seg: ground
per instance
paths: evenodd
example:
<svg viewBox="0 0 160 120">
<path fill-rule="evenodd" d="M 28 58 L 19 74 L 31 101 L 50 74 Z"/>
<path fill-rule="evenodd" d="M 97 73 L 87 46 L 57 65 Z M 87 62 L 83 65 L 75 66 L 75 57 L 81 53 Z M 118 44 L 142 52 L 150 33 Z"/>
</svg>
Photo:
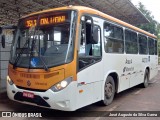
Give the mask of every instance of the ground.
<svg viewBox="0 0 160 120">
<path fill-rule="evenodd" d="M 111 112 L 118 111 L 140 111 L 138 112 L 145 111 L 160 111 L 160 78 L 160 70 L 159 73 L 150 83 L 148 88 L 142 88 L 139 86 L 137 86 L 122 92 L 116 95 L 114 100 L 112 104 L 108 106 L 101 106 L 98 104 L 93 104 L 86 107 L 80 109 L 74 112 L 64 112 L 37 107 L 23 104 L 15 102 L 9 100 L 5 91 L 2 95 L 1 93 L 0 106 L 0 111 L 14 111 L 21 112 L 22 110 L 29 111 L 31 110 L 35 112 L 40 112 L 45 113 L 49 116 L 51 116 L 55 114 L 62 117 L 58 117 L 60 119 L 65 120 L 63 119 L 74 120 L 105 120 L 105 119 L 109 120 L 113 120 L 117 118 L 118 117 L 103 117 L 107 115 L 107 111 L 113 111 Z M 159 120 L 159 118 L 157 117 L 139 117 L 141 118 L 135 117 L 131 117 L 129 118 L 125 118 L 126 119 L 133 119 L 137 120 L 138 119 L 143 120 L 148 120 L 155 119 Z M 27 120 L 32 118 L 8 118 L 10 119 L 16 120 L 23 119 Z M 124 119 L 124 116 L 117 119 L 119 120 Z M 7 118 L 1 118 L 0 119 L 7 120 L 9 119 Z M 51 118 L 53 119 L 57 119 L 57 117 L 53 117 Z M 49 119 L 50 117 L 46 118 L 42 118 L 45 119 Z M 69 117 L 63 117 L 67 115 L 67 116 L 71 116 Z M 70 117 L 72 116 L 72 115 L 77 117 Z M 97 112 L 97 111 L 101 111 L 102 112 Z M 41 118 L 36 118 L 39 119 L 43 119 Z"/>
</svg>

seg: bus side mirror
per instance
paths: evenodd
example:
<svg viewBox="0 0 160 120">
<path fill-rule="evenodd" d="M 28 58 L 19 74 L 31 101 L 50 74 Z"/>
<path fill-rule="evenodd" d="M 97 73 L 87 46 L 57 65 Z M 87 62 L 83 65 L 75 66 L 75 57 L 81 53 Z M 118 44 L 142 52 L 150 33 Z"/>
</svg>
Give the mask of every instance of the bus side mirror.
<svg viewBox="0 0 160 120">
<path fill-rule="evenodd" d="M 94 25 L 92 21 L 91 23 L 86 23 L 86 34 L 87 44 L 97 44 L 98 42 L 98 33 L 99 29 L 98 26 Z"/>
<path fill-rule="evenodd" d="M 2 35 L 1 39 L 2 47 L 5 48 L 5 35 Z"/>
<path fill-rule="evenodd" d="M 85 30 L 84 33 L 86 36 L 86 43 L 89 44 L 97 44 L 98 42 L 98 33 L 99 29 L 98 26 L 94 25 L 93 18 L 91 16 L 85 15 L 84 17 L 83 15 L 81 19 L 82 23 L 82 28 L 83 26 Z M 83 36 L 81 36 L 81 39 L 83 39 Z M 83 41 L 81 40 L 80 40 L 81 42 Z"/>
<path fill-rule="evenodd" d="M 92 38 L 92 44 L 97 44 L 98 42 L 98 33 L 99 29 L 98 26 L 93 25 L 93 29 Z"/>
</svg>

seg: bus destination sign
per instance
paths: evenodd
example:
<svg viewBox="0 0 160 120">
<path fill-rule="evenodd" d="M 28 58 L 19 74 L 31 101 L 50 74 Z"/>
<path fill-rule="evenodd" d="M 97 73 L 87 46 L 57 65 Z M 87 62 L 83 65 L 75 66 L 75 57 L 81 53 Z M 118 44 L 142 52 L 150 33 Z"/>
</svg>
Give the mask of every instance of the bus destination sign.
<svg viewBox="0 0 160 120">
<path fill-rule="evenodd" d="M 66 21 L 66 15 L 59 15 L 55 16 L 49 16 L 40 18 L 39 23 L 40 26 L 47 25 L 55 24 L 62 23 Z M 25 22 L 25 26 L 28 27 L 32 27 L 37 25 L 37 19 L 27 19 Z"/>
</svg>

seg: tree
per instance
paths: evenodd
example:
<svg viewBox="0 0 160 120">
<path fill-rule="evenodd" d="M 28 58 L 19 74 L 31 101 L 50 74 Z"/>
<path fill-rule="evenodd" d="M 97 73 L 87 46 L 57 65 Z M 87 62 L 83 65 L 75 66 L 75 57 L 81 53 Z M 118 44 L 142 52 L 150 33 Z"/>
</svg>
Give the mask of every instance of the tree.
<svg viewBox="0 0 160 120">
<path fill-rule="evenodd" d="M 155 35 L 158 36 L 158 34 L 160 31 L 160 27 L 159 23 L 155 20 L 154 21 L 154 17 L 150 11 L 146 9 L 144 5 L 140 2 L 139 1 L 138 8 L 145 16 L 149 21 L 149 23 L 137 25 L 137 27 L 138 27 Z"/>
<path fill-rule="evenodd" d="M 159 39 L 157 40 L 160 41 L 160 22 L 159 24 L 155 19 L 154 21 L 154 17 L 150 11 L 146 9 L 144 5 L 140 2 L 139 1 L 138 8 L 145 16 L 149 21 L 149 23 L 137 25 L 137 27 L 138 27 L 153 34 L 157 36 L 157 37 Z M 160 56 L 160 42 L 159 42 L 158 42 L 158 47 L 159 45 L 158 49 L 159 53 Z"/>
</svg>

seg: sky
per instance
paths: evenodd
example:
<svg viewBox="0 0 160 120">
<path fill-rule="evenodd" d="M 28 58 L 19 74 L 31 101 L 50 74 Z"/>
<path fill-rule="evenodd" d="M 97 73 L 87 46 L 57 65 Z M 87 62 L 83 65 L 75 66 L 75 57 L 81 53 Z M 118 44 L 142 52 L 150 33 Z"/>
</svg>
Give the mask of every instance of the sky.
<svg viewBox="0 0 160 120">
<path fill-rule="evenodd" d="M 131 0 L 131 1 L 134 5 L 138 5 L 139 1 L 140 2 L 145 6 L 147 10 L 151 11 L 152 15 L 153 15 L 155 20 L 160 23 L 160 0 Z"/>
</svg>

